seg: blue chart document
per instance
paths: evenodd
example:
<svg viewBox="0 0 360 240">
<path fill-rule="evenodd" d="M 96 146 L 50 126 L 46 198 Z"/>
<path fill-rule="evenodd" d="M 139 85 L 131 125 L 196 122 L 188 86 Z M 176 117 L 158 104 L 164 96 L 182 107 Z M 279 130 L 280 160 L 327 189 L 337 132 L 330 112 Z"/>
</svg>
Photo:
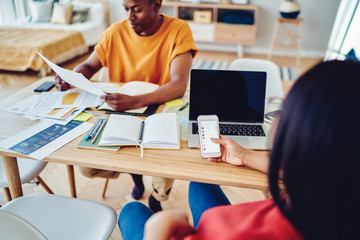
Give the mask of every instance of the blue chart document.
<svg viewBox="0 0 360 240">
<path fill-rule="evenodd" d="M 25 155 L 29 155 L 35 151 L 68 132 L 76 127 L 82 123 L 83 122 L 74 121 L 72 121 L 65 125 L 63 125 L 55 124 L 28 138 L 8 149 L 24 154 Z"/>
<path fill-rule="evenodd" d="M 88 130 L 89 130 L 93 124 L 76 121 L 71 121 L 65 125 L 55 124 L 48 122 L 43 122 L 33 126 L 19 133 L 14 136 L 7 139 L 0 143 L 0 147 L 1 147 L 23 154 L 36 159 L 40 160 L 44 158 L 64 145 Z"/>
</svg>

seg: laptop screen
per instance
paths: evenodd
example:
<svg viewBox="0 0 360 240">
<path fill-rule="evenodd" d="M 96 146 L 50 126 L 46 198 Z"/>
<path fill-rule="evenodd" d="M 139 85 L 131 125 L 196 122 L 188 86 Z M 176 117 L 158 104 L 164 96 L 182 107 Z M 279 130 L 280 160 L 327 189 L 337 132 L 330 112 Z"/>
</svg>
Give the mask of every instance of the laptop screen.
<svg viewBox="0 0 360 240">
<path fill-rule="evenodd" d="M 266 85 L 266 72 L 228 70 L 192 69 L 190 77 L 190 97 L 189 120 L 197 120 L 198 115 L 216 114 L 221 122 L 245 122 L 262 123 L 264 118 L 265 97 Z"/>
</svg>

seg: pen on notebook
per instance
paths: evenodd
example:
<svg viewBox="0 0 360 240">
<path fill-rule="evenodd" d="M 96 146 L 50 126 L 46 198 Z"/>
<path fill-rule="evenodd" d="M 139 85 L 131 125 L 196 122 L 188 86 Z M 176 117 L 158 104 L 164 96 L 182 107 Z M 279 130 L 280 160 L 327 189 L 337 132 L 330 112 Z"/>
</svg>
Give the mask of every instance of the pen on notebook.
<svg viewBox="0 0 360 240">
<path fill-rule="evenodd" d="M 88 132 L 84 139 L 86 141 L 88 141 L 90 137 L 96 126 L 97 121 L 93 126 Z"/>
<path fill-rule="evenodd" d="M 90 135 L 90 138 L 94 138 L 94 137 L 96 134 L 103 121 L 102 117 L 101 119 L 100 117 L 95 124 L 95 126 L 93 130 Z"/>
<path fill-rule="evenodd" d="M 139 138 L 139 140 L 138 141 L 140 145 L 142 142 L 144 127 L 144 123 L 145 125 L 144 121 L 142 121 L 140 129 Z"/>
<path fill-rule="evenodd" d="M 186 103 L 186 104 L 181 107 L 178 111 L 183 111 L 189 104 L 189 102 Z"/>
<path fill-rule="evenodd" d="M 87 140 L 89 139 L 92 132 L 95 127 L 95 123 L 92 128 L 89 130 L 84 139 L 85 141 L 89 141 Z"/>
<path fill-rule="evenodd" d="M 104 126 L 106 122 L 103 118 L 102 121 L 102 122 L 93 139 L 92 142 L 93 144 L 95 142 L 99 134 Z"/>
</svg>

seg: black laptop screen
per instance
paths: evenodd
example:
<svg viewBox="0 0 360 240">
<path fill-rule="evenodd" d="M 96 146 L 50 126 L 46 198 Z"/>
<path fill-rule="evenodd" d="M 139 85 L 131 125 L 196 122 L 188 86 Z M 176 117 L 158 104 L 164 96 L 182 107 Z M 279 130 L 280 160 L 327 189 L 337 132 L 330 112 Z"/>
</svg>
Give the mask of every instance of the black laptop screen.
<svg viewBox="0 0 360 240">
<path fill-rule="evenodd" d="M 266 81 L 266 72 L 245 71 L 227 70 L 212 70 L 192 69 L 190 79 L 190 99 L 189 120 L 196 120 L 199 115 L 216 114 L 222 122 L 226 121 L 231 122 L 247 122 L 262 123 L 264 116 Z"/>
</svg>

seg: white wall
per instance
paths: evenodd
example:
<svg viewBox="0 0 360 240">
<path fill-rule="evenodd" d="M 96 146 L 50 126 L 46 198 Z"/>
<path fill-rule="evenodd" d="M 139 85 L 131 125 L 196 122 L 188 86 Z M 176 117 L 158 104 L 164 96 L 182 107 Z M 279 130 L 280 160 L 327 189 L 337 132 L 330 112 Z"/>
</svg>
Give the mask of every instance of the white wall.
<svg viewBox="0 0 360 240">
<path fill-rule="evenodd" d="M 301 55 L 309 57 L 324 57 L 327 47 L 332 29 L 340 2 L 340 0 L 298 0 L 301 6 L 301 12 L 299 16 L 304 19 L 303 26 L 302 48 Z M 263 54 L 267 54 L 269 47 L 275 21 L 279 14 L 278 8 L 283 0 L 249 0 L 250 4 L 257 5 L 259 8 L 259 15 L 256 41 L 254 45 L 244 47 L 244 51 L 248 53 Z M 124 19 L 126 16 L 121 0 L 109 0 L 110 4 L 111 18 L 111 22 Z M 197 44 L 200 49 L 216 49 L 226 51 L 235 51 L 237 50 L 235 45 L 203 44 Z"/>
<path fill-rule="evenodd" d="M 110 5 L 110 23 L 114 23 L 115 22 L 123 19 L 126 18 L 126 13 L 122 4 L 123 4 L 123 1 L 121 0 L 108 0 Z"/>
<path fill-rule="evenodd" d="M 301 6 L 301 12 L 299 17 L 303 19 L 302 56 L 324 56 L 326 51 L 337 12 L 341 0 L 298 0 Z M 282 1 L 283 0 L 250 0 L 252 4 L 259 6 L 259 18 L 256 42 L 252 47 L 246 47 L 245 51 L 255 53 L 267 53 L 270 43 L 272 33 L 276 18 L 279 17 L 278 8 Z"/>
</svg>

